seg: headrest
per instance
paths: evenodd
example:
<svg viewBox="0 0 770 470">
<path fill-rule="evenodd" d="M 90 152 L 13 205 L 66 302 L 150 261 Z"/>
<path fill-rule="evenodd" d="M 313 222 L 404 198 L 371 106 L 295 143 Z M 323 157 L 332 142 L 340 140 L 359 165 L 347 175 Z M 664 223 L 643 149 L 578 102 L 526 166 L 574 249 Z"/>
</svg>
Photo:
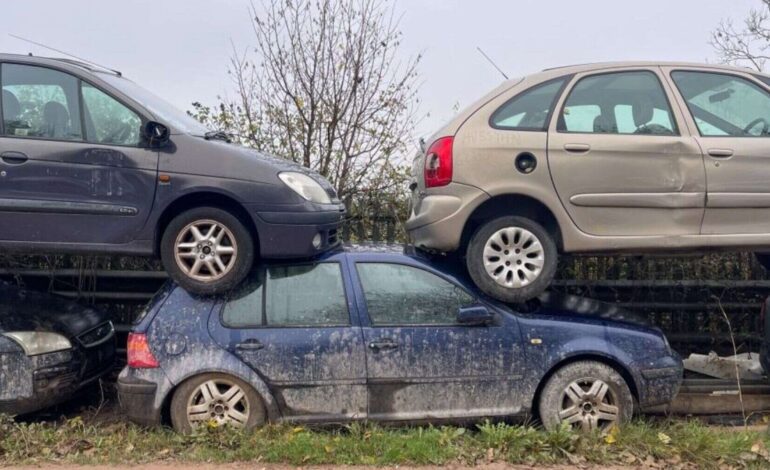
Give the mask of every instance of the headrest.
<svg viewBox="0 0 770 470">
<path fill-rule="evenodd" d="M 21 112 L 20 104 L 18 100 L 14 94 L 7 90 L 2 90 L 2 107 L 3 117 L 6 121 L 10 121 L 17 120 Z"/>
<path fill-rule="evenodd" d="M 634 123 L 637 128 L 647 124 L 652 121 L 654 109 L 652 102 L 648 97 L 641 96 L 634 99 L 632 103 L 632 110 Z"/>
</svg>

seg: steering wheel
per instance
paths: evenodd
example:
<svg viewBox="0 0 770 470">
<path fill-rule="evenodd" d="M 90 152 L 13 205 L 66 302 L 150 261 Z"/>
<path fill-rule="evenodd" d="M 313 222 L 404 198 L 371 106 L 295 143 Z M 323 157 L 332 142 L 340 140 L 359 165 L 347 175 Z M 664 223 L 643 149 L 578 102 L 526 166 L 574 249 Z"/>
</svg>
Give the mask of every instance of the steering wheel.
<svg viewBox="0 0 770 470">
<path fill-rule="evenodd" d="M 767 134 L 770 129 L 770 124 L 765 118 L 759 117 L 748 124 L 743 130 L 744 134 L 749 134 L 749 131 L 761 123 L 763 124 L 762 130 L 759 135 Z"/>
</svg>

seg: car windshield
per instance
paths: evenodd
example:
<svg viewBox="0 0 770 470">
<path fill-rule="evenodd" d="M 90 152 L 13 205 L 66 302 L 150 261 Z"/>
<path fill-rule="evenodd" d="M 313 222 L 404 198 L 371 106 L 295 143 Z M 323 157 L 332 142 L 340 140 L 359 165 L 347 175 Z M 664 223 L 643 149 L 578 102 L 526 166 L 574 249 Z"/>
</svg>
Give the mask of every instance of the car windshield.
<svg viewBox="0 0 770 470">
<path fill-rule="evenodd" d="M 139 103 L 156 116 L 162 123 L 170 126 L 176 131 L 199 136 L 203 136 L 211 130 L 195 119 L 164 100 L 129 80 L 112 74 L 99 74 L 102 79 Z"/>
</svg>

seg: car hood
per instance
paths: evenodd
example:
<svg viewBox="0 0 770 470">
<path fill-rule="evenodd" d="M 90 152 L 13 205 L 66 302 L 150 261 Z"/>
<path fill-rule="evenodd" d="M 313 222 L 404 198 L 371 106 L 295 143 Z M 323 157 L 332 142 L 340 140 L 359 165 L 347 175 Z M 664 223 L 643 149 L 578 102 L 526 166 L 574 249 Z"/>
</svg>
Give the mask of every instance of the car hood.
<svg viewBox="0 0 770 470">
<path fill-rule="evenodd" d="M 82 306 L 74 302 L 47 294 L 17 288 L 5 283 L 0 282 L 0 332 L 21 331 L 47 331 L 59 333 L 69 337 L 74 337 L 91 329 L 108 320 L 107 316 L 98 310 Z"/>
<path fill-rule="evenodd" d="M 558 318 L 567 321 L 578 319 L 605 321 L 651 328 L 652 326 L 648 319 L 641 315 L 613 304 L 579 296 L 549 292 L 545 292 L 536 299 L 518 309 L 514 306 L 514 310 L 541 315 L 547 315 L 552 318 Z"/>
<path fill-rule="evenodd" d="M 182 154 L 184 158 L 171 160 L 175 163 L 179 161 L 183 163 L 185 172 L 193 173 L 222 178 L 237 179 L 268 184 L 284 184 L 277 178 L 278 172 L 291 171 L 303 173 L 314 179 L 336 200 L 336 194 L 334 188 L 324 177 L 314 171 L 289 160 L 280 158 L 240 145 L 217 140 L 206 140 L 200 137 L 189 135 L 184 135 L 176 140 L 176 152 Z"/>
</svg>

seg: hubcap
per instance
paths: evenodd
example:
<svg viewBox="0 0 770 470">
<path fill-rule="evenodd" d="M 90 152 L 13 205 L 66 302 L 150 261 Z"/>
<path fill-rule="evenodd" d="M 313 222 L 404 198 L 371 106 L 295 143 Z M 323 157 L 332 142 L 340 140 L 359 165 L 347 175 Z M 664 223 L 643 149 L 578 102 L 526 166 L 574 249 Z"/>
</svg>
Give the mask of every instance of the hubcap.
<svg viewBox="0 0 770 470">
<path fill-rule="evenodd" d="M 188 224 L 179 234 L 175 243 L 175 256 L 178 267 L 188 276 L 199 281 L 210 282 L 221 278 L 227 274 L 234 266 L 237 255 L 237 244 L 231 231 L 224 225 L 213 220 L 200 220 Z"/>
<path fill-rule="evenodd" d="M 518 227 L 506 227 L 494 233 L 485 244 L 483 255 L 484 266 L 487 273 L 498 284 L 507 288 L 520 288 L 529 285 L 541 274 L 544 263 L 544 251 L 541 243 L 537 237 L 528 230 Z"/>
<path fill-rule="evenodd" d="M 619 410 L 614 392 L 610 388 L 604 381 L 597 379 L 585 378 L 571 382 L 563 392 L 559 413 L 559 419 L 583 431 L 606 430 L 618 422 L 619 416 Z"/>
<path fill-rule="evenodd" d="M 249 404 L 244 392 L 237 384 L 222 379 L 208 381 L 202 384 L 191 394 L 187 407 L 187 415 L 189 423 L 194 427 L 206 422 L 213 421 L 220 425 L 229 425 L 237 427 L 244 427 L 248 420 L 250 411 Z"/>
</svg>

